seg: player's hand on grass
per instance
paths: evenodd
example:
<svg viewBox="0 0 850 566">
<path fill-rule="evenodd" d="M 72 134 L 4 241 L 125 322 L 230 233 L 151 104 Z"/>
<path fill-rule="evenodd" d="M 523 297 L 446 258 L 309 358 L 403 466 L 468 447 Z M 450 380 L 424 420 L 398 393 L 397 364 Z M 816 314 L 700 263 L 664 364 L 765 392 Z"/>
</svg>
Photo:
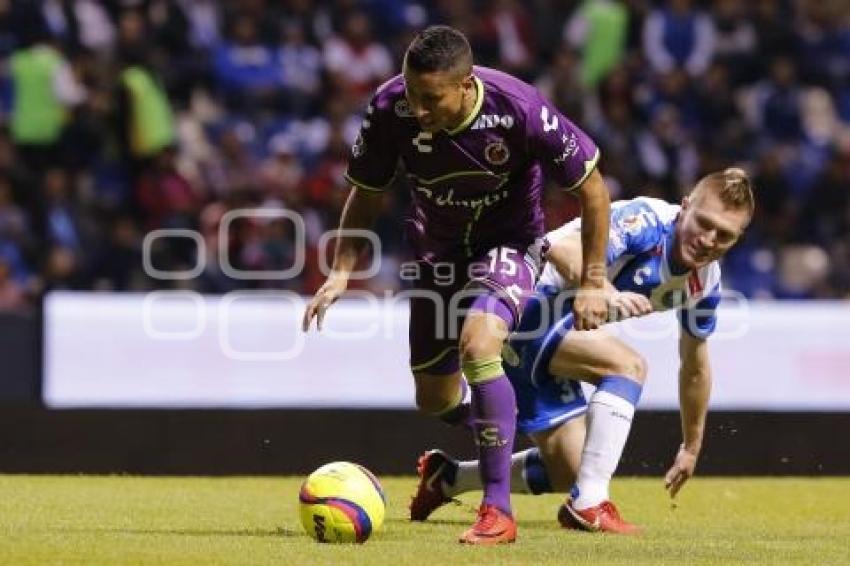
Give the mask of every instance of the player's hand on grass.
<svg viewBox="0 0 850 566">
<path fill-rule="evenodd" d="M 306 332 L 309 330 L 312 320 L 315 316 L 317 323 L 317 330 L 321 330 L 324 317 L 327 310 L 342 294 L 346 290 L 348 279 L 344 276 L 332 274 L 319 289 L 305 310 L 302 322 L 302 329 Z"/>
<path fill-rule="evenodd" d="M 610 320 L 614 321 L 634 317 L 645 315 L 654 311 L 650 300 L 644 295 L 637 293 L 624 291 L 614 293 L 609 300 L 611 311 Z"/>
<path fill-rule="evenodd" d="M 689 450 L 683 445 L 680 447 L 673 464 L 666 474 L 664 479 L 665 487 L 669 493 L 671 498 L 675 498 L 677 494 L 690 477 L 694 475 L 698 454 Z"/>
</svg>

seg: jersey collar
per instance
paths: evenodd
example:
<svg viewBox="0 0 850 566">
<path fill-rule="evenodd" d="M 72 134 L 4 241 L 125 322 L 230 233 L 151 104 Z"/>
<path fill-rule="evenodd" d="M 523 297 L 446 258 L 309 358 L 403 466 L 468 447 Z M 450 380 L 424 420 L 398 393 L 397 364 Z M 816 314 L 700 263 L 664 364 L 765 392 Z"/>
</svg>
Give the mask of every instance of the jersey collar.
<svg viewBox="0 0 850 566">
<path fill-rule="evenodd" d="M 474 76 L 473 77 L 476 89 L 476 98 L 475 103 L 471 111 L 463 121 L 456 127 L 450 130 L 446 130 L 447 135 L 454 135 L 466 129 L 471 124 L 482 108 L 484 99 L 484 86 L 478 77 Z"/>
</svg>

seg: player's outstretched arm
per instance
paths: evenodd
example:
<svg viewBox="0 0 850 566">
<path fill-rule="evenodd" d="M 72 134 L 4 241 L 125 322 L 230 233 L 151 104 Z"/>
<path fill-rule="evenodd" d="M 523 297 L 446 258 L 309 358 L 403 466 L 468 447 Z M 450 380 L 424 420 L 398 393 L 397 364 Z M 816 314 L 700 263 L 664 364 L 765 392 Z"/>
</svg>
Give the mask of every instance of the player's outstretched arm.
<svg viewBox="0 0 850 566">
<path fill-rule="evenodd" d="M 608 319 L 608 307 L 605 290 L 606 270 L 606 251 L 608 239 L 610 216 L 610 197 L 609 192 L 598 169 L 594 169 L 576 191 L 582 207 L 581 237 L 582 241 L 582 266 L 580 282 L 573 308 L 575 316 L 575 328 L 579 330 L 589 330 L 597 328 Z"/>
<path fill-rule="evenodd" d="M 328 277 L 307 306 L 302 321 L 302 327 L 305 332 L 309 330 L 313 317 L 317 319 L 317 329 L 321 330 L 325 312 L 345 291 L 350 275 L 355 267 L 365 242 L 363 238 L 345 236 L 337 238 L 331 272 Z M 380 211 L 382 194 L 369 191 L 353 186 L 342 212 L 339 230 L 358 230 L 371 229 Z"/>
<path fill-rule="evenodd" d="M 702 444 L 712 381 L 707 341 L 693 336 L 683 328 L 681 334 L 679 347 L 681 363 L 679 378 L 679 388 L 680 410 L 683 440 L 673 464 L 665 476 L 665 486 L 671 497 L 675 496 L 688 479 L 693 476 Z"/>
</svg>

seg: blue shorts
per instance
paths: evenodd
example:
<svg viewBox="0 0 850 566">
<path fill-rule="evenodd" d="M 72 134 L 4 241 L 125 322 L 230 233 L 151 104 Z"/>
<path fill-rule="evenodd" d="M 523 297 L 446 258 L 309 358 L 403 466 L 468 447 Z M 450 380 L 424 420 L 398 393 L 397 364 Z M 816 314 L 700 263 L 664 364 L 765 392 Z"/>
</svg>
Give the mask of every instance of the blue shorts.
<svg viewBox="0 0 850 566">
<path fill-rule="evenodd" d="M 549 363 L 557 347 L 573 326 L 571 303 L 557 304 L 553 295 L 537 293 L 527 302 L 517 331 L 508 339 L 503 356 L 503 367 L 515 390 L 518 410 L 517 431 L 526 434 L 548 430 L 586 412 L 587 403 L 579 381 L 552 376 L 548 370 Z"/>
</svg>

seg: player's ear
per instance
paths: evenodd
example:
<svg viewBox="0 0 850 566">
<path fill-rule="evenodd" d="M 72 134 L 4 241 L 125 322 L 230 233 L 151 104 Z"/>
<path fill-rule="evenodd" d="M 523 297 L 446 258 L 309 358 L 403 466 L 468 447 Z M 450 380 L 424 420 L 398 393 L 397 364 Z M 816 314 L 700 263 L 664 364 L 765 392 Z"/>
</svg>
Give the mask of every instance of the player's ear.
<svg viewBox="0 0 850 566">
<path fill-rule="evenodd" d="M 683 197 L 681 207 L 682 210 L 686 210 L 689 208 L 690 204 L 690 199 L 688 195 L 687 195 Z"/>
<path fill-rule="evenodd" d="M 461 81 L 461 85 L 465 90 L 474 88 L 474 80 L 473 76 L 470 72 L 469 74 L 464 76 L 464 77 Z"/>
</svg>

